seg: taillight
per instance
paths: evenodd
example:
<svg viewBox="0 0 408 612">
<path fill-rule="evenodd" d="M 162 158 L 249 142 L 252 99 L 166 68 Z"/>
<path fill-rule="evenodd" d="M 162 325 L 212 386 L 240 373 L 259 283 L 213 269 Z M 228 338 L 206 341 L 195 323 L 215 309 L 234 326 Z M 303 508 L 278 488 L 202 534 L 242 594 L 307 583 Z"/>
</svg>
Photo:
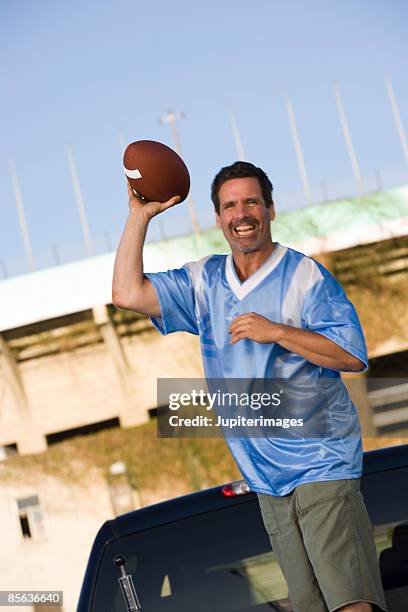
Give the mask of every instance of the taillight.
<svg viewBox="0 0 408 612">
<path fill-rule="evenodd" d="M 239 481 L 226 485 L 222 488 L 222 492 L 224 496 L 229 497 L 248 494 L 251 493 L 249 486 L 245 481 Z"/>
</svg>

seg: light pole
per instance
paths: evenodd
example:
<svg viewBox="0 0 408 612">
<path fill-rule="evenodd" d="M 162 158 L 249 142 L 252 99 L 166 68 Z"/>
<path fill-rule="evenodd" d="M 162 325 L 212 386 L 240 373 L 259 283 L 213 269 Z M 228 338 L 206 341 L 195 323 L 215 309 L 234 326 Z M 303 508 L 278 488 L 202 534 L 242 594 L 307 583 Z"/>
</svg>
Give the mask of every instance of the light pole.
<svg viewBox="0 0 408 612">
<path fill-rule="evenodd" d="M 364 191 L 364 187 L 362 175 L 353 144 L 349 127 L 347 118 L 339 90 L 338 85 L 334 83 L 333 87 L 337 109 L 338 111 L 342 130 L 350 160 L 352 167 L 357 189 L 358 194 L 362 195 Z"/>
<path fill-rule="evenodd" d="M 88 256 L 92 256 L 93 252 L 92 243 L 85 207 L 75 163 L 72 147 L 68 145 L 67 150 L 67 155 L 69 168 L 75 199 L 79 214 L 82 231 L 86 249 Z"/>
<path fill-rule="evenodd" d="M 177 113 L 171 110 L 168 110 L 167 114 L 159 118 L 159 123 L 164 124 L 169 124 L 171 129 L 174 146 L 177 153 L 182 157 L 181 144 L 176 124 L 178 119 L 186 118 L 184 113 Z M 187 198 L 187 202 L 191 220 L 194 233 L 196 237 L 201 234 L 201 230 L 193 200 L 190 193 Z"/>
<path fill-rule="evenodd" d="M 115 516 L 128 512 L 136 508 L 141 506 L 140 500 L 138 492 L 131 487 L 128 477 L 127 466 L 123 461 L 117 461 L 110 465 L 109 470 L 108 486 L 113 509 Z"/>
<path fill-rule="evenodd" d="M 408 164 L 408 145 L 406 136 L 400 113 L 397 101 L 390 77 L 386 75 L 385 79 L 387 91 L 396 127 L 400 141 L 406 163 Z"/>
<path fill-rule="evenodd" d="M 307 173 L 298 130 L 292 104 L 288 97 L 286 100 L 286 105 L 290 128 L 295 151 L 304 194 L 307 204 L 312 204 L 312 194 L 309 179 Z"/>
<path fill-rule="evenodd" d="M 238 160 L 243 161 L 247 161 L 239 129 L 237 123 L 235 115 L 233 111 L 230 111 L 229 116 L 231 129 L 233 134 L 235 145 L 236 151 L 238 156 Z"/>
<path fill-rule="evenodd" d="M 31 240 L 25 213 L 22 194 L 14 160 L 10 160 L 10 169 L 11 177 L 15 199 L 19 221 L 20 228 L 26 253 L 29 270 L 32 271 L 35 269 L 35 264 Z"/>
</svg>

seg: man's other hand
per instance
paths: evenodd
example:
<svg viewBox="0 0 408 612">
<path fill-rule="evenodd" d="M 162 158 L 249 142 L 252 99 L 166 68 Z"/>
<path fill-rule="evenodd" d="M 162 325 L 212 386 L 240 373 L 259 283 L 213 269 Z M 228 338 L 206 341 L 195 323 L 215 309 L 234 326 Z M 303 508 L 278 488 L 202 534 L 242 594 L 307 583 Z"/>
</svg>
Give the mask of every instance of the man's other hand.
<svg viewBox="0 0 408 612">
<path fill-rule="evenodd" d="M 266 318 L 256 313 L 253 312 L 241 315 L 235 318 L 231 324 L 229 330 L 231 336 L 230 343 L 234 344 L 240 340 L 245 339 L 249 339 L 261 343 L 272 343 L 276 341 L 278 336 L 280 326 Z"/>
</svg>

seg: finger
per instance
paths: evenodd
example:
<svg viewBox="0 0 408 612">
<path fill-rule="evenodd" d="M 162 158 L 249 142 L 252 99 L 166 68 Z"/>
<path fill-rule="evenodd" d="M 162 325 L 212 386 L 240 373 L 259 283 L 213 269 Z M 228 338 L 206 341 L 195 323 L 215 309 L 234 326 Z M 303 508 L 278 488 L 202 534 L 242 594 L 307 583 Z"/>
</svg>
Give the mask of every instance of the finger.
<svg viewBox="0 0 408 612">
<path fill-rule="evenodd" d="M 246 338 L 247 337 L 245 333 L 243 332 L 238 333 L 234 334 L 230 340 L 230 344 L 234 344 L 241 340 Z"/>
<path fill-rule="evenodd" d="M 229 333 L 231 334 L 234 334 L 240 331 L 242 331 L 242 327 L 240 325 L 236 324 L 237 325 L 231 325 L 229 329 Z"/>
<path fill-rule="evenodd" d="M 244 321 L 253 318 L 254 313 L 244 313 L 246 314 L 238 315 L 238 316 L 234 318 L 233 323 L 236 322 Z"/>
<path fill-rule="evenodd" d="M 181 196 L 177 195 L 169 199 L 165 204 L 167 206 L 172 206 L 180 202 L 181 198 Z"/>
<path fill-rule="evenodd" d="M 246 315 L 241 315 L 233 319 L 230 325 L 229 329 L 235 329 L 237 325 L 241 324 L 242 320 L 243 320 L 242 317 Z"/>
<path fill-rule="evenodd" d="M 230 324 L 229 329 L 229 333 L 234 333 L 234 330 L 235 332 L 237 326 L 237 322 L 235 321 L 234 321 Z"/>
<path fill-rule="evenodd" d="M 236 320 L 231 323 L 230 328 L 230 332 L 235 333 L 233 332 L 242 331 L 248 329 L 248 321 L 244 321 L 242 320 L 238 321 Z"/>
<path fill-rule="evenodd" d="M 250 330 L 244 329 L 246 328 L 243 328 L 234 330 L 231 335 L 232 337 L 237 336 L 248 337 L 249 333 L 250 335 Z"/>
<path fill-rule="evenodd" d="M 133 189 L 129 182 L 127 182 L 128 193 L 129 199 L 135 199 L 139 201 L 140 203 L 145 204 L 145 202 L 141 196 Z"/>
<path fill-rule="evenodd" d="M 175 196 L 174 196 L 167 201 L 163 203 L 161 203 L 162 210 L 165 210 L 171 207 L 180 202 L 181 198 L 181 196 L 177 195 Z"/>
</svg>

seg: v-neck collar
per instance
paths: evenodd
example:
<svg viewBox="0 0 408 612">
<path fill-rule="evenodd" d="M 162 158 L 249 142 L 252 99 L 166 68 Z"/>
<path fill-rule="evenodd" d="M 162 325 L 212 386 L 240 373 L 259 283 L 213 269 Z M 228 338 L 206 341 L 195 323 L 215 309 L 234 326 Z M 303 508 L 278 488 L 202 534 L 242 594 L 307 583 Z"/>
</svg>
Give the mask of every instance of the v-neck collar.
<svg viewBox="0 0 408 612">
<path fill-rule="evenodd" d="M 251 291 L 261 283 L 264 279 L 279 263 L 287 251 L 287 248 L 276 242 L 275 246 L 271 254 L 264 262 L 249 278 L 242 282 L 238 278 L 235 268 L 232 253 L 226 257 L 225 270 L 226 278 L 233 292 L 238 299 L 241 300 Z"/>
</svg>

